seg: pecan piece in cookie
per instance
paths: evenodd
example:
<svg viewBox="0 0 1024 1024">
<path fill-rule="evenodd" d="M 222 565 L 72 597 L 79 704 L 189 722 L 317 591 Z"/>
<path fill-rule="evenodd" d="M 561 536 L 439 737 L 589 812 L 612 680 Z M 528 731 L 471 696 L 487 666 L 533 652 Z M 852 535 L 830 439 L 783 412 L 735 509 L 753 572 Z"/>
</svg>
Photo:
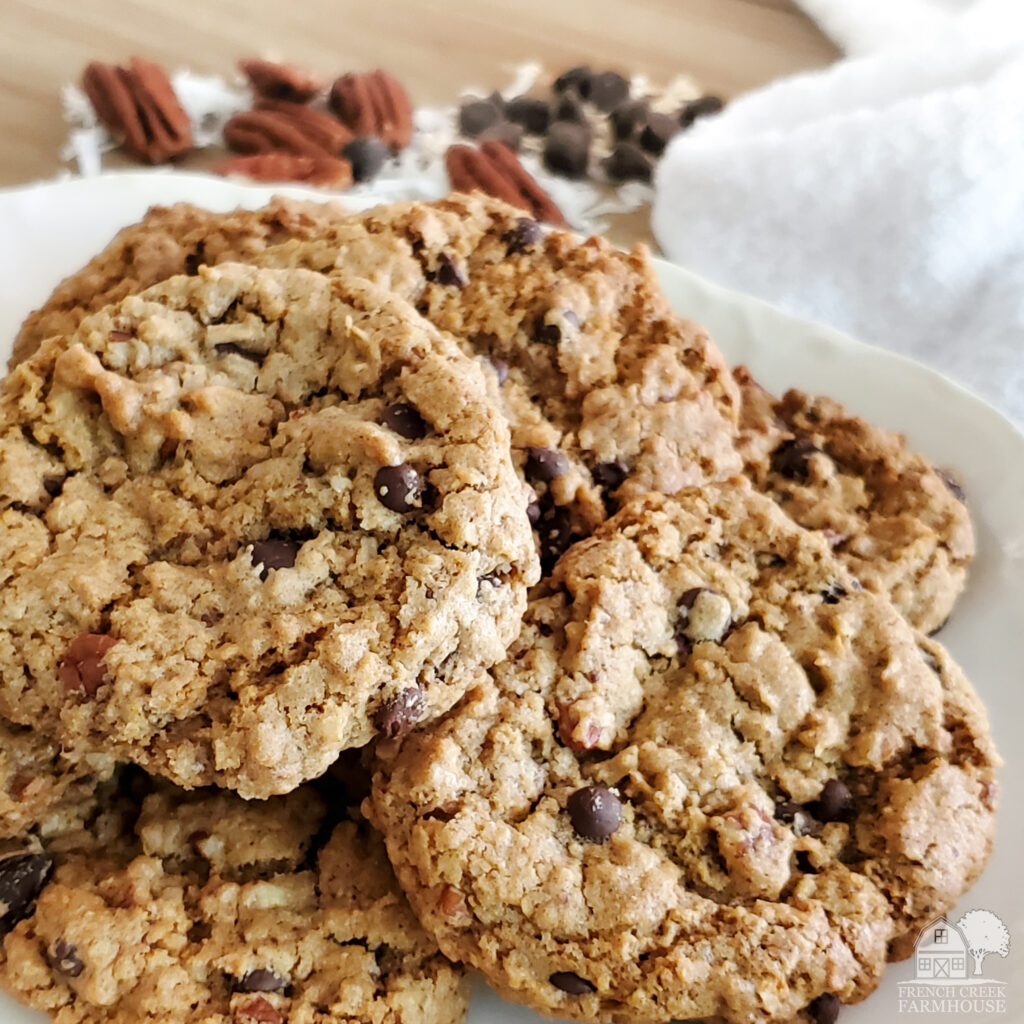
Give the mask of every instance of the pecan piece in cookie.
<svg viewBox="0 0 1024 1024">
<path fill-rule="evenodd" d="M 498 142 L 490 141 L 478 148 L 461 144 L 450 146 L 446 153 L 446 167 L 454 191 L 470 192 L 477 190 L 525 210 L 538 220 L 559 225 L 566 224 L 563 215 L 550 197 L 526 170 L 511 149 Z"/>
<path fill-rule="evenodd" d="M 138 159 L 150 163 L 162 163 L 187 153 L 192 147 L 192 135 L 190 122 L 175 94 L 166 72 L 158 65 L 133 57 L 127 68 L 95 62 L 88 65 L 83 75 L 83 88 L 99 119 L 125 150 Z"/>
<path fill-rule="evenodd" d="M 341 121 L 358 137 L 374 136 L 384 141 L 395 151 L 405 148 L 413 138 L 412 105 L 404 88 L 393 76 L 381 70 L 366 73 L 349 73 L 338 78 L 332 86 L 329 97 L 329 105 Z"/>
</svg>

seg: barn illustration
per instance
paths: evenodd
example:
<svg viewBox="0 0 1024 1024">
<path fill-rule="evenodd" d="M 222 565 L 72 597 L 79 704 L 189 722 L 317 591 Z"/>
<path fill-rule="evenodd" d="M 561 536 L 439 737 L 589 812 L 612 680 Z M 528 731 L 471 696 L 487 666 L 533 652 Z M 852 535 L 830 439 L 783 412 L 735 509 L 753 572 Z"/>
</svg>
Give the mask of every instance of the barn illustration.
<svg viewBox="0 0 1024 1024">
<path fill-rule="evenodd" d="M 915 948 L 916 978 L 923 981 L 966 980 L 969 976 L 971 962 L 967 943 L 961 930 L 941 916 L 927 925 L 919 934 Z"/>
</svg>

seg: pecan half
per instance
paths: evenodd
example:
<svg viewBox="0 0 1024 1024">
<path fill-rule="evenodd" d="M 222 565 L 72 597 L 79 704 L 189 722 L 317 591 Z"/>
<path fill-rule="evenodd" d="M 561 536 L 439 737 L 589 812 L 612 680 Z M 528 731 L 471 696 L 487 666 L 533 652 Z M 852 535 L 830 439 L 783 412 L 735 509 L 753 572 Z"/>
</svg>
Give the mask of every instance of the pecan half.
<svg viewBox="0 0 1024 1024">
<path fill-rule="evenodd" d="M 345 146 L 354 139 L 351 131 L 330 114 L 298 103 L 280 100 L 260 99 L 255 105 L 256 111 L 270 111 L 285 118 L 309 139 L 317 144 L 326 152 L 335 156 L 340 155 Z"/>
<path fill-rule="evenodd" d="M 281 101 L 262 101 L 259 109 L 234 114 L 224 126 L 223 137 L 228 147 L 239 152 L 254 153 L 286 152 L 310 156 L 337 156 L 351 138 L 347 130 L 329 115 L 298 104 Z"/>
<path fill-rule="evenodd" d="M 254 93 L 262 98 L 304 103 L 313 98 L 321 88 L 320 82 L 296 67 L 255 58 L 241 59 L 238 65 L 247 78 Z"/>
<path fill-rule="evenodd" d="M 453 190 L 458 191 L 478 190 L 525 210 L 538 220 L 564 226 L 565 220 L 561 212 L 550 197 L 526 170 L 512 151 L 500 142 L 488 141 L 478 149 L 471 146 L 459 144 L 451 146 L 446 152 L 446 165 Z"/>
<path fill-rule="evenodd" d="M 133 57 L 127 68 L 94 62 L 87 66 L 83 75 L 83 88 L 100 121 L 124 149 L 139 160 L 155 164 L 165 162 L 188 152 L 192 147 L 192 133 L 189 119 L 177 98 L 166 72 L 158 65 Z"/>
<path fill-rule="evenodd" d="M 396 151 L 409 145 L 413 131 L 411 102 L 403 86 L 389 74 L 381 70 L 366 73 L 349 73 L 338 78 L 331 87 L 328 104 L 342 122 L 357 136 L 374 136 L 380 138 Z"/>
<path fill-rule="evenodd" d="M 314 155 L 305 155 L 279 151 L 247 155 L 223 160 L 213 167 L 214 172 L 225 176 L 240 175 L 256 181 L 267 182 L 293 181 L 342 189 L 352 185 L 351 164 L 346 160 L 337 159 L 326 154 Z"/>
</svg>

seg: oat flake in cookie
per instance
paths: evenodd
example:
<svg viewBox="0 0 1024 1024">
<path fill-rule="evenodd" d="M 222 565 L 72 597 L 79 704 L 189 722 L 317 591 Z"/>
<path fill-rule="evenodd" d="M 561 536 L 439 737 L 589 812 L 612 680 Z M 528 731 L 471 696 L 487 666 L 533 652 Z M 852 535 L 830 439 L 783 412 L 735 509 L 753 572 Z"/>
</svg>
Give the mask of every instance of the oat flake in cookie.
<svg viewBox="0 0 1024 1024">
<path fill-rule="evenodd" d="M 774 502 L 738 481 L 684 493 L 678 501 L 653 495 L 629 504 L 568 553 L 531 600 L 522 636 L 488 680 L 431 729 L 410 735 L 376 780 L 371 808 L 414 909 L 448 955 L 479 967 L 503 994 L 553 1016 L 583 1021 L 660 1022 L 667 1020 L 782 1021 L 861 999 L 875 988 L 887 957 L 907 956 L 918 928 L 949 907 L 982 871 L 993 836 L 996 761 L 983 708 L 962 674 L 938 645 L 914 632 L 885 598 L 860 589 L 820 536 L 793 525 Z"/>
<path fill-rule="evenodd" d="M 912 625 L 926 632 L 936 631 L 946 622 L 966 582 L 967 568 L 975 552 L 974 533 L 962 490 L 921 456 L 910 451 L 903 437 L 848 414 L 837 401 L 792 390 L 777 400 L 763 390 L 743 367 L 734 372 L 743 394 L 740 443 L 748 474 L 757 488 L 775 499 L 789 516 L 804 527 L 821 531 L 839 558 L 866 587 L 887 595 Z"/>
<path fill-rule="evenodd" d="M 358 1021 L 379 1024 L 461 1024 L 469 1001 L 462 970 L 448 962 L 416 922 L 391 873 L 380 838 L 365 824 L 329 811 L 311 784 L 286 796 L 248 803 L 231 794 L 202 791 L 190 794 L 160 783 L 148 796 L 122 794 L 99 801 L 76 821 L 24 841 L 50 873 L 30 878 L 39 891 L 33 907 L 21 907 L 19 920 L 6 924 L 0 943 L 0 986 L 16 998 L 62 1024 L 329 1024 Z"/>
<path fill-rule="evenodd" d="M 299 271 L 266 271 L 230 264 L 167 282 L 87 319 L 72 337 L 51 339 L 4 382 L 0 398 L 0 535 L 10 575 L 0 594 L 0 713 L 53 735 L 71 752 L 99 750 L 142 764 L 187 787 L 217 782 L 251 797 L 283 792 L 322 772 L 343 748 L 366 744 L 378 731 L 394 737 L 450 708 L 481 668 L 500 659 L 520 625 L 526 589 L 538 574 L 522 489 L 511 464 L 507 426 L 488 397 L 483 371 L 407 306 L 366 282 Z"/>
</svg>

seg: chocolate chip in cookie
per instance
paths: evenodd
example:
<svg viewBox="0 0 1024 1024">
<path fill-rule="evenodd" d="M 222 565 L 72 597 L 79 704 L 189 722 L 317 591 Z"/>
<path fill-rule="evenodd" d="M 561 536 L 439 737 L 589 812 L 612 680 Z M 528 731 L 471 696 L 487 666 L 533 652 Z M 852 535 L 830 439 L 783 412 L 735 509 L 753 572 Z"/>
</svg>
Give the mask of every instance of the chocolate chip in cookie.
<svg viewBox="0 0 1024 1024">
<path fill-rule="evenodd" d="M 406 439 L 415 440 L 422 439 L 427 435 L 428 427 L 424 419 L 415 407 L 408 403 L 395 403 L 386 407 L 382 415 L 382 423 Z"/>
<path fill-rule="evenodd" d="M 4 935 L 31 912 L 37 896 L 52 871 L 54 861 L 48 854 L 41 852 L 18 852 L 0 857 L 0 911 L 0 936 Z"/>
<path fill-rule="evenodd" d="M 394 466 L 382 467 L 377 473 L 374 480 L 375 493 L 383 505 L 394 512 L 407 513 L 419 508 L 425 488 L 424 480 L 417 470 L 407 462 Z"/>
<path fill-rule="evenodd" d="M 601 785 L 592 785 L 575 791 L 569 798 L 566 806 L 574 830 L 580 837 L 592 842 L 601 843 L 608 839 L 620 826 L 622 819 L 622 809 L 621 800 L 608 787 Z"/>
<path fill-rule="evenodd" d="M 295 564 L 296 558 L 301 546 L 300 542 L 286 538 L 272 536 L 264 540 L 255 542 L 252 546 L 252 562 L 254 567 L 260 567 L 260 578 L 266 580 L 270 571 L 285 568 L 292 568 Z"/>
<path fill-rule="evenodd" d="M 773 471 L 791 480 L 807 480 L 810 474 L 809 461 L 813 455 L 820 453 L 820 449 L 815 446 L 808 438 L 802 437 L 783 442 L 771 456 L 771 467 Z"/>
</svg>

